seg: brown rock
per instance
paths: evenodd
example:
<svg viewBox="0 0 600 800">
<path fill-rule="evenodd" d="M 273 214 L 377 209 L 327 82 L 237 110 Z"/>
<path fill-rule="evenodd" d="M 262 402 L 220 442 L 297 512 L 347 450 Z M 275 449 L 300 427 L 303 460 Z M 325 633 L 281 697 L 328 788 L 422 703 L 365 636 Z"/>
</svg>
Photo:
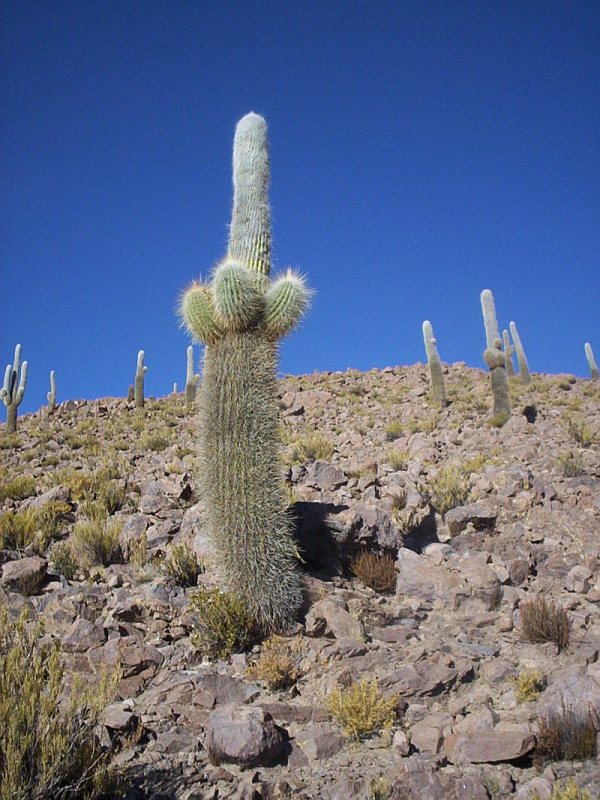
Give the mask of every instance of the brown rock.
<svg viewBox="0 0 600 800">
<path fill-rule="evenodd" d="M 449 760 L 454 764 L 475 763 L 494 763 L 513 760 L 522 757 L 533 750 L 535 743 L 535 738 L 532 734 L 521 731 L 493 731 L 479 731 L 475 733 L 458 736 L 447 754 Z"/>
<path fill-rule="evenodd" d="M 46 559 L 36 556 L 31 556 L 6 563 L 2 568 L 2 574 L 0 578 L 0 583 L 6 590 L 28 593 L 32 591 L 36 591 L 44 580 L 47 573 L 47 563 Z"/>
<path fill-rule="evenodd" d="M 331 600 L 326 598 L 316 602 L 310 609 L 306 617 L 305 625 L 307 636 L 331 636 L 337 639 L 349 639 L 363 641 L 363 631 L 361 623 L 342 607 Z"/>
<path fill-rule="evenodd" d="M 242 706 L 232 703 L 218 708 L 209 715 L 206 727 L 206 746 L 211 762 L 216 765 L 223 763 L 233 763 L 245 767 L 272 766 L 279 760 L 283 752 L 286 739 L 284 730 L 277 727 L 271 716 L 259 707 Z"/>
</svg>

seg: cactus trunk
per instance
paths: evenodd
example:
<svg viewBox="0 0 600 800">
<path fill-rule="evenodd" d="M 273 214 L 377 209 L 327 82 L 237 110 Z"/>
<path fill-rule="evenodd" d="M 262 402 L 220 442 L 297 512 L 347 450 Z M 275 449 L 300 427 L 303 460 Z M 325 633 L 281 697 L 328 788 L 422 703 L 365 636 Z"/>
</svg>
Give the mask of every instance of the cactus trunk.
<svg viewBox="0 0 600 800">
<path fill-rule="evenodd" d="M 508 330 L 504 329 L 503 332 L 503 344 L 507 377 L 511 378 L 515 376 L 514 363 L 513 361 L 514 349 L 510 342 L 510 335 Z"/>
<path fill-rule="evenodd" d="M 487 289 L 482 291 L 480 295 L 486 335 L 486 348 L 484 352 L 484 360 L 490 372 L 491 385 L 493 398 L 493 414 L 496 425 L 502 425 L 509 419 L 511 411 L 509 389 L 508 385 L 505 355 L 502 351 L 502 341 L 499 336 L 499 330 L 496 315 L 494 299 L 491 291 Z"/>
<path fill-rule="evenodd" d="M 531 380 L 528 363 L 522 343 L 515 323 L 511 320 L 510 325 L 510 331 L 515 347 L 519 369 L 519 375 L 520 379 L 523 384 L 529 384 Z"/>
<path fill-rule="evenodd" d="M 430 321 L 423 321 L 423 334 L 430 375 L 432 398 L 433 405 L 439 408 L 444 408 L 447 404 L 442 364 L 438 353 L 436 340 L 433 335 L 433 330 Z"/>
<path fill-rule="evenodd" d="M 591 374 L 591 380 L 596 381 L 600 380 L 600 373 L 597 366 L 592 348 L 590 343 L 585 343 L 584 347 L 586 356 L 590 370 Z"/>
</svg>

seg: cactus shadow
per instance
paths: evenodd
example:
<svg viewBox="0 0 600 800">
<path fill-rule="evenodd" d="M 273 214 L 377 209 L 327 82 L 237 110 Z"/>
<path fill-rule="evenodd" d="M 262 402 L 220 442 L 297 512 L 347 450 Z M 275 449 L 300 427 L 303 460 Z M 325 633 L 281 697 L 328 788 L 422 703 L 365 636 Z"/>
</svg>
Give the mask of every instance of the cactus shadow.
<svg viewBox="0 0 600 800">
<path fill-rule="evenodd" d="M 289 510 L 293 525 L 293 537 L 306 571 L 320 578 L 327 579 L 344 574 L 344 558 L 340 539 L 336 535 L 336 530 L 332 522 L 332 517 L 347 508 L 347 506 L 327 503 L 301 501 L 293 504 Z"/>
<path fill-rule="evenodd" d="M 440 542 L 438 537 L 436 520 L 434 511 L 432 509 L 419 523 L 413 527 L 404 535 L 403 546 L 419 554 L 421 554 L 426 547 L 431 544 Z"/>
</svg>

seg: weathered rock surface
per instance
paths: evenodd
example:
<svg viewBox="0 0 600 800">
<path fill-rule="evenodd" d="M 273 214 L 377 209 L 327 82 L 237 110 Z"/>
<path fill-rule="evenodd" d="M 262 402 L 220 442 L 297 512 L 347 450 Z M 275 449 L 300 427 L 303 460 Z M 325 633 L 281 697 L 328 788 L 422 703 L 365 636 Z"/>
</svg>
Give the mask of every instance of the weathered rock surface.
<svg viewBox="0 0 600 800">
<path fill-rule="evenodd" d="M 218 708 L 209 715 L 206 725 L 206 748 L 213 764 L 230 763 L 245 767 L 270 766 L 276 763 L 282 756 L 285 743 L 284 733 L 274 722 L 270 714 L 259 707 L 241 706 L 232 702 Z"/>
</svg>

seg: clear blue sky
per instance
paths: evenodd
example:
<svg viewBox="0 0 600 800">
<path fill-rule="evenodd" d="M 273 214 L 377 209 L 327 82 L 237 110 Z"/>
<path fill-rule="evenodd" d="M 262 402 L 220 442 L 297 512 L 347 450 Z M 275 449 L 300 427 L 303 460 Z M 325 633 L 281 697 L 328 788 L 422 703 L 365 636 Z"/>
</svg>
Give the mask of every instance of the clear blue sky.
<svg viewBox="0 0 600 800">
<path fill-rule="evenodd" d="M 15 342 L 21 342 L 31 373 L 21 413 L 45 404 L 49 369 L 56 369 L 59 399 L 124 395 L 133 378 L 138 348 L 146 351 L 146 394 L 162 396 L 184 380 L 187 339 L 174 314 L 179 291 L 193 278 L 206 273 L 225 252 L 231 201 L 230 158 L 235 122 L 250 109 L 264 115 L 270 127 L 275 270 L 291 264 L 306 272 L 317 295 L 303 326 L 282 347 L 281 372 L 380 367 L 424 361 L 421 321 L 431 319 L 442 359 L 481 366 L 485 339 L 478 295 L 483 288 L 493 289 L 501 328 L 516 320 L 533 371 L 588 374 L 583 345 L 589 339 L 600 359 L 600 7 L 597 1 L 507 0 L 277 0 L 144 0 L 9 0 L 3 4 L 0 37 L 2 318 L 0 328 L 0 367 L 11 361 Z"/>
</svg>

